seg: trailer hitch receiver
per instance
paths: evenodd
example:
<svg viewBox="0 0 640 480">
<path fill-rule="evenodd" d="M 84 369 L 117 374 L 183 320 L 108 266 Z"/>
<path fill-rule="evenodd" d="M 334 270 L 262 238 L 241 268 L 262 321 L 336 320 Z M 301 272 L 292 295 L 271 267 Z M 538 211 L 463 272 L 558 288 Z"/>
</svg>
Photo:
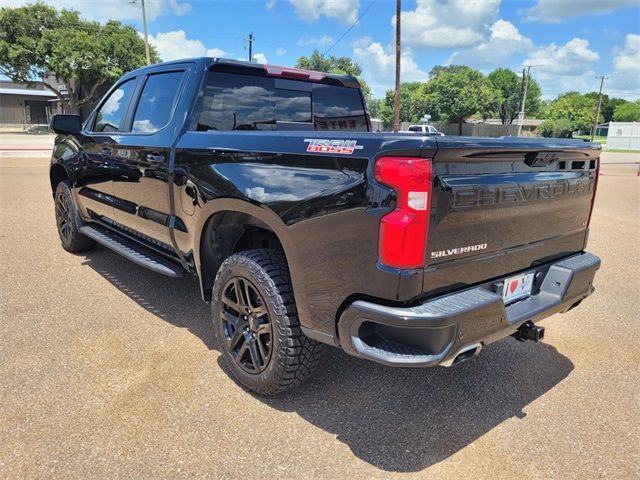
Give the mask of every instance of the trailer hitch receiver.
<svg viewBox="0 0 640 480">
<path fill-rule="evenodd" d="M 512 335 L 516 340 L 521 341 L 531 340 L 536 342 L 541 340 L 544 338 L 544 334 L 545 328 L 541 326 L 535 325 L 532 321 L 527 321 L 520 326 L 516 332 Z"/>
</svg>

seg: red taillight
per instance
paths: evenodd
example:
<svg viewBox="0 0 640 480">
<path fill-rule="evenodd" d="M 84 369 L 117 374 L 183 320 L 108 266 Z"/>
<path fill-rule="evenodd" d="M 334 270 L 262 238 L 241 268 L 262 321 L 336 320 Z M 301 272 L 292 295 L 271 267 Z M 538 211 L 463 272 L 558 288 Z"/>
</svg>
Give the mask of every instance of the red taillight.
<svg viewBox="0 0 640 480">
<path fill-rule="evenodd" d="M 426 245 L 428 233 L 431 195 L 432 169 L 431 160 L 422 158 L 392 157 L 381 157 L 376 161 L 374 174 L 377 181 L 393 188 L 397 193 L 397 201 L 395 210 L 384 216 L 381 220 L 379 238 L 379 258 L 382 263 L 389 266 L 399 268 L 415 268 L 424 266 Z"/>
</svg>

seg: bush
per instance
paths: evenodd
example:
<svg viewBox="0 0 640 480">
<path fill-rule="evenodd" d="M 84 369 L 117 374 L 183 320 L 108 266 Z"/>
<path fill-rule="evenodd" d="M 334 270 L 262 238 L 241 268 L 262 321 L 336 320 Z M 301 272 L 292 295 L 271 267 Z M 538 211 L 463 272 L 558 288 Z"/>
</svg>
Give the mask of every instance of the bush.
<svg viewBox="0 0 640 480">
<path fill-rule="evenodd" d="M 544 137 L 565 138 L 571 138 L 573 130 L 572 124 L 569 120 L 563 119 L 559 119 L 555 120 L 545 120 L 538 128 L 538 133 Z"/>
</svg>

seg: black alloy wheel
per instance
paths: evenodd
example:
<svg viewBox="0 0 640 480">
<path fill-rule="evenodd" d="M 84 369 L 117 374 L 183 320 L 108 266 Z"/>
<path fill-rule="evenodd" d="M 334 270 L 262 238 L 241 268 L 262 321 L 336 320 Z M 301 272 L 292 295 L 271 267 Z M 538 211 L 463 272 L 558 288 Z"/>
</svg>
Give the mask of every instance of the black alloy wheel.
<svg viewBox="0 0 640 480">
<path fill-rule="evenodd" d="M 248 373 L 253 374 L 261 373 L 267 366 L 271 357 L 273 332 L 272 324 L 264 300 L 257 289 L 247 278 L 235 277 L 225 285 L 222 299 L 221 320 L 227 349 L 239 367 Z"/>
<path fill-rule="evenodd" d="M 280 249 L 255 249 L 238 252 L 228 257 L 218 269 L 212 291 L 213 330 L 216 348 L 221 354 L 221 361 L 235 380 L 250 391 L 263 395 L 275 395 L 295 387 L 311 376 L 320 361 L 323 345 L 305 336 L 299 323 L 293 292 L 293 288 L 285 255 Z"/>
<path fill-rule="evenodd" d="M 58 183 L 55 188 L 54 199 L 56 224 L 62 246 L 66 250 L 70 252 L 79 252 L 89 250 L 96 245 L 95 241 L 81 233 L 78 228 L 77 221 L 77 211 L 69 185 L 68 181 L 65 180 Z"/>
<path fill-rule="evenodd" d="M 73 219 L 72 216 L 73 206 L 69 204 L 70 198 L 66 194 L 66 190 L 58 189 L 55 195 L 55 205 L 56 221 L 59 235 L 63 243 L 67 244 L 70 243 L 72 234 L 72 223 Z"/>
</svg>

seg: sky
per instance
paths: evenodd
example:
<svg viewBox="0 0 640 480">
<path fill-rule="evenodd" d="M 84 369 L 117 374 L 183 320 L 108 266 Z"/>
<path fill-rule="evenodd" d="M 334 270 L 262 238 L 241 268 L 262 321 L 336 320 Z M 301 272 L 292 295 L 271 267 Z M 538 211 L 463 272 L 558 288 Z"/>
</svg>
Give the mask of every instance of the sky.
<svg viewBox="0 0 640 480">
<path fill-rule="evenodd" d="M 541 85 L 543 98 L 549 99 L 569 90 L 584 92 L 597 91 L 599 84 L 598 76 L 605 75 L 604 92 L 613 97 L 640 99 L 640 0 L 403 0 L 402 5 L 402 81 L 427 81 L 429 72 L 434 65 L 465 64 L 487 73 L 500 66 L 520 72 L 525 65 L 532 65 L 531 74 Z M 375 97 L 382 97 L 394 84 L 394 44 L 395 0 L 146 0 L 150 40 L 164 60 L 205 55 L 247 60 L 249 33 L 254 35 L 253 53 L 255 61 L 292 67 L 300 56 L 310 54 L 314 49 L 334 55 L 351 57 L 362 67 L 364 79 L 370 86 Z M 45 0 L 51 5 L 76 9 L 87 19 L 102 21 L 117 19 L 142 29 L 140 0 Z M 0 6 L 20 6 L 33 0 L 0 0 Z"/>
</svg>

